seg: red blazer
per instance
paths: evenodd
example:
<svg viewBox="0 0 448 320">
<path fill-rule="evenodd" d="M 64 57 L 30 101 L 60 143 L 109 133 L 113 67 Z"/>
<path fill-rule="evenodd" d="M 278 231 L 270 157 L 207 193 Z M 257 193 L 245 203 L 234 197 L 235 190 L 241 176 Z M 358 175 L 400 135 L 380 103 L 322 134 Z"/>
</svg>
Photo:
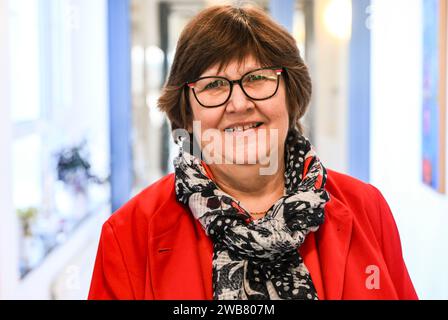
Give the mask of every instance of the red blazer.
<svg viewBox="0 0 448 320">
<path fill-rule="evenodd" d="M 199 223 L 194 218 L 187 207 L 176 201 L 174 186 L 174 175 L 170 174 L 150 186 L 128 202 L 108 219 L 103 226 L 88 299 L 212 299 L 212 244 Z M 326 186 L 331 198 L 325 208 L 325 222 L 316 233 L 310 233 L 299 250 L 310 273 L 320 299 L 418 299 L 403 260 L 399 234 L 391 212 L 386 201 L 376 188 L 343 174 L 328 170 L 328 178 Z"/>
</svg>

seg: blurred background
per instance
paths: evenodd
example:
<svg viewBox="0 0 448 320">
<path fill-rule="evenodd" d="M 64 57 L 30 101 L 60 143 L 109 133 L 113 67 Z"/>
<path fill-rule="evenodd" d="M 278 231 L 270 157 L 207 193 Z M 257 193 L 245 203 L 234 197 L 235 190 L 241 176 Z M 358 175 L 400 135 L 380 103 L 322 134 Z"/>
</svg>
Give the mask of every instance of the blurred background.
<svg viewBox="0 0 448 320">
<path fill-rule="evenodd" d="M 172 0 L 0 0 L 0 299 L 86 299 L 102 223 L 131 197 L 162 176 L 172 171 L 172 159 L 178 148 L 171 140 L 169 123 L 155 105 L 173 59 L 177 38 L 189 19 L 206 6 L 233 1 Z M 292 33 L 311 71 L 314 85 L 313 100 L 304 121 L 306 132 L 326 167 L 349 174 L 374 185 L 381 190 L 393 212 L 401 235 L 404 257 L 419 297 L 423 299 L 448 299 L 448 232 L 448 197 L 446 193 L 447 135 L 446 131 L 447 5 L 445 0 L 253 0 Z"/>
</svg>

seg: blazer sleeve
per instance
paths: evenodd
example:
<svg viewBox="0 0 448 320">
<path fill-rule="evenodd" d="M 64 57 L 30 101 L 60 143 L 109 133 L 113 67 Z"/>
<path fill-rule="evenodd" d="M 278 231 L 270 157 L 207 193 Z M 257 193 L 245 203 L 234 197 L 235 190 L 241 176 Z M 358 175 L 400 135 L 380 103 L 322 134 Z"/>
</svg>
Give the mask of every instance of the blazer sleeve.
<svg viewBox="0 0 448 320">
<path fill-rule="evenodd" d="M 121 299 L 125 300 L 130 299 L 134 299 L 134 294 L 132 289 L 128 271 L 124 260 L 121 248 L 114 232 L 113 227 L 109 222 L 105 222 L 102 229 L 100 240 L 93 272 L 90 289 L 88 297 L 89 300 L 107 300 L 112 299 L 114 300 Z"/>
<path fill-rule="evenodd" d="M 414 300 L 419 299 L 417 295 L 408 272 L 403 258 L 402 251 L 401 242 L 397 226 L 390 208 L 382 193 L 376 188 L 372 186 L 376 194 L 381 227 L 381 235 L 380 239 L 384 258 L 386 262 L 389 273 L 395 286 L 396 291 L 400 299 L 405 300 Z"/>
</svg>

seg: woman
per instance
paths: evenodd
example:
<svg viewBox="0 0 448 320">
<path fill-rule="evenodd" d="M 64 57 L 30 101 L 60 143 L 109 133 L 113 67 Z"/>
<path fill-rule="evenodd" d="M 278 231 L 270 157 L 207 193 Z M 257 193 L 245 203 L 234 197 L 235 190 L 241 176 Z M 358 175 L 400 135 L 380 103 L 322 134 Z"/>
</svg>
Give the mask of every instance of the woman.
<svg viewBox="0 0 448 320">
<path fill-rule="evenodd" d="M 291 35 L 259 9 L 251 7 L 215 6 L 202 11 L 186 27 L 180 37 L 169 77 L 158 105 L 168 116 L 175 136 L 184 143 L 175 162 L 175 172 L 153 184 L 122 207 L 104 224 L 89 295 L 89 299 L 417 299 L 416 295 L 403 260 L 398 232 L 387 202 L 376 188 L 348 176 L 326 169 L 320 161 L 310 143 L 303 135 L 299 120 L 305 113 L 311 94 L 310 76 Z"/>
</svg>

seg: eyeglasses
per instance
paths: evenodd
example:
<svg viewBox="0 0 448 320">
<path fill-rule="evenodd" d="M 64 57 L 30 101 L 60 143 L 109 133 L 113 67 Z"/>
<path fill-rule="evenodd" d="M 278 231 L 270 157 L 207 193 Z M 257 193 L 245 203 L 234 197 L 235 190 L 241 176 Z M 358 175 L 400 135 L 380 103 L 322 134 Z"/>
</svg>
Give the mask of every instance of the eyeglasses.
<svg viewBox="0 0 448 320">
<path fill-rule="evenodd" d="M 216 76 L 212 76 L 202 77 L 190 82 L 186 82 L 184 87 L 191 88 L 198 103 L 205 108 L 212 108 L 219 107 L 227 103 L 231 96 L 233 90 L 233 86 L 236 82 L 247 97 L 253 100 L 265 100 L 269 99 L 275 95 L 279 87 L 279 83 L 280 75 L 286 70 L 282 67 L 266 67 L 253 70 L 245 74 L 238 80 L 230 80 L 224 77 Z"/>
</svg>

